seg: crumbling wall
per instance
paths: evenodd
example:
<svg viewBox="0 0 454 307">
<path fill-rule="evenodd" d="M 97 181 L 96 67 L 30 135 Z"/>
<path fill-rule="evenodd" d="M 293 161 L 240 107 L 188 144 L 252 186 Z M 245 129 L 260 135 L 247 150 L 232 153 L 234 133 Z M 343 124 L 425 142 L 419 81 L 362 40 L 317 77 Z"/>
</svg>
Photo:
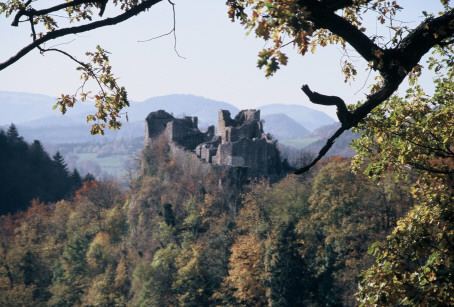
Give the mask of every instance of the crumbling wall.
<svg viewBox="0 0 454 307">
<path fill-rule="evenodd" d="M 270 142 L 263 138 L 255 140 L 243 138 L 236 142 L 223 143 L 219 145 L 217 155 L 212 158 L 212 164 L 225 165 L 233 167 L 248 167 L 248 175 L 252 177 L 262 174 L 279 174 L 282 170 L 279 153 L 275 142 Z"/>
<path fill-rule="evenodd" d="M 244 110 L 239 113 L 234 119 L 231 119 L 229 111 L 225 110 L 220 110 L 218 120 L 218 134 L 221 138 L 223 143 L 230 142 L 234 142 L 238 141 L 243 138 L 253 139 L 254 138 L 261 138 L 263 134 L 263 126 L 260 120 L 260 110 Z"/>
<path fill-rule="evenodd" d="M 153 138 L 155 138 L 165 131 L 168 122 L 172 121 L 174 118 L 173 116 L 163 110 L 159 110 L 155 112 L 151 112 L 146 118 L 145 133 L 145 145 Z"/>
<path fill-rule="evenodd" d="M 191 117 L 187 116 L 181 119 L 175 118 L 170 114 L 162 110 L 158 110 L 149 114 L 146 119 L 145 144 L 150 144 L 150 140 L 162 134 L 167 138 L 168 142 L 173 142 L 182 147 L 191 151 L 195 149 L 197 145 L 207 141 L 211 137 L 214 135 L 214 126 L 209 127 L 207 133 L 202 133 L 198 128 L 198 121 L 197 117 Z"/>
</svg>

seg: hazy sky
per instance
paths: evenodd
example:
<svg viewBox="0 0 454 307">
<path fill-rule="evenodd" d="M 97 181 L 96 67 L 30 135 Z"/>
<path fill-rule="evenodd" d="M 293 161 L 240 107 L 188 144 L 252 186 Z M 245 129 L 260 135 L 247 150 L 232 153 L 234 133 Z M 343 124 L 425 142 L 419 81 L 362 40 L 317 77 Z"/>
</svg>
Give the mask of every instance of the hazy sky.
<svg viewBox="0 0 454 307">
<path fill-rule="evenodd" d="M 61 47 L 70 52 L 82 61 L 86 50 L 94 50 L 97 43 L 111 52 L 111 63 L 122 85 L 126 86 L 131 100 L 140 101 L 152 97 L 170 94 L 192 94 L 227 102 L 243 109 L 273 103 L 300 104 L 322 110 L 335 117 L 335 109 L 327 107 L 319 107 L 312 105 L 299 89 L 303 83 L 309 84 L 313 90 L 326 94 L 341 96 L 344 100 L 352 103 L 362 99 L 368 88 L 363 86 L 367 80 L 371 82 L 373 78 L 363 71 L 365 63 L 358 59 L 359 77 L 351 84 L 345 84 L 341 72 L 342 51 L 336 47 L 320 48 L 316 55 L 298 56 L 291 47 L 286 47 L 290 58 L 289 65 L 281 69 L 274 77 L 267 79 L 262 71 L 256 68 L 257 54 L 265 44 L 254 35 L 246 36 L 243 28 L 237 23 L 231 23 L 227 16 L 226 0 L 176 0 L 177 51 L 186 59 L 179 58 L 173 50 L 173 35 L 143 43 L 137 42 L 169 32 L 172 27 L 172 7 L 165 1 L 153 7 L 150 11 L 119 25 L 63 39 L 58 43 L 70 43 Z M 56 96 L 62 93 L 73 93 L 80 86 L 79 73 L 74 70 L 77 65 L 61 55 L 48 53 L 44 57 L 35 51 L 0 73 L 0 90 L 37 93 Z M 25 24 L 18 28 L 10 27 L 11 20 L 0 16 L 0 33 L 3 42 L 0 51 L 0 61 L 4 61 L 15 53 L 30 40 L 28 29 Z M 438 0 L 406 0 L 401 2 L 406 9 L 405 20 L 414 26 L 422 10 L 430 11 L 441 6 Z M 374 19 L 364 21 L 375 31 L 379 30 Z M 50 0 L 41 0 L 43 5 L 56 3 Z"/>
</svg>

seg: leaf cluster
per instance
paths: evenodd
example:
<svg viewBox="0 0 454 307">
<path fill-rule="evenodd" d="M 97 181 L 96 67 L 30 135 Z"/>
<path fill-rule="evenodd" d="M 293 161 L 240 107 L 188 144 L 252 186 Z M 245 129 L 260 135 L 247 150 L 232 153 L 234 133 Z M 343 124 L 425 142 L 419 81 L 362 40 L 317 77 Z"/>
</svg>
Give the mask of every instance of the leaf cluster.
<svg viewBox="0 0 454 307">
<path fill-rule="evenodd" d="M 92 125 L 91 134 L 104 134 L 104 129 L 108 123 L 108 129 L 119 129 L 122 125 L 120 121 L 122 109 L 129 106 L 129 102 L 127 98 L 127 93 L 124 87 L 120 86 L 117 81 L 112 72 L 112 68 L 109 61 L 108 52 L 97 45 L 95 52 L 87 52 L 86 54 L 89 58 L 89 63 L 84 63 L 80 62 L 81 66 L 76 69 L 82 72 L 81 79 L 84 83 L 74 95 L 62 95 L 54 106 L 54 109 L 59 108 L 63 115 L 66 113 L 68 107 L 73 107 L 77 99 L 78 91 L 82 102 L 88 100 L 94 100 L 98 112 L 92 115 L 87 115 L 87 123 L 92 122 L 97 122 Z M 85 91 L 85 85 L 90 79 L 95 81 L 100 90 L 94 94 L 90 91 Z"/>
<path fill-rule="evenodd" d="M 432 97 L 427 96 L 418 84 L 408 90 L 405 98 L 394 96 L 372 112 L 366 120 L 355 129 L 360 132 L 361 138 L 354 140 L 352 145 L 358 153 L 352 163 L 357 168 L 367 161 L 366 173 L 377 179 L 388 170 L 394 170 L 398 179 L 406 167 L 411 167 L 430 176 L 450 174 L 454 173 L 453 162 L 454 119 L 452 115 L 454 107 L 454 85 L 451 73 L 435 80 L 436 91 Z"/>
</svg>

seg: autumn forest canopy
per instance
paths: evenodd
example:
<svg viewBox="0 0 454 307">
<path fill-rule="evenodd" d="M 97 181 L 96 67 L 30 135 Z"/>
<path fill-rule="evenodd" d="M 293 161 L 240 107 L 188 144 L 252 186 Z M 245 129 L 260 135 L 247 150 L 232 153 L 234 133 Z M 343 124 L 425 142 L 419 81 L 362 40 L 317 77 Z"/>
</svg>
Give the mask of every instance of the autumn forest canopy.
<svg viewBox="0 0 454 307">
<path fill-rule="evenodd" d="M 251 178 L 246 182 L 235 176 L 235 172 L 198 163 L 189 155 L 178 154 L 163 140 L 141 151 L 140 168 L 131 173 L 127 190 L 114 181 L 82 180 L 76 170 L 69 172 L 60 154 L 50 158 L 39 142 L 25 143 L 14 126 L 0 133 L 0 167 L 12 175 L 7 177 L 0 173 L 0 184 L 9 202 L 0 218 L 0 306 L 419 306 L 454 305 L 454 113 L 454 11 L 449 0 L 436 1 L 439 13 L 421 8 L 420 23 L 412 27 L 396 17 L 405 9 L 400 1 L 368 0 L 227 0 L 226 16 L 266 43 L 258 55 L 258 66 L 270 78 L 284 65 L 292 65 L 286 53 L 294 51 L 303 56 L 329 45 L 335 45 L 346 53 L 342 68 L 347 83 L 360 74 L 374 74 L 366 100 L 354 103 L 328 93 L 318 93 L 308 79 L 302 87 L 302 92 L 312 103 L 335 107 L 341 126 L 328 140 L 315 159 L 283 178 Z M 51 48 L 47 43 L 106 26 L 112 26 L 152 9 L 161 0 L 63 1 L 42 9 L 33 7 L 40 1 L 9 0 L 0 3 L 0 18 L 10 18 L 12 26 L 30 27 L 31 42 L 0 64 L 0 71 L 11 66 L 32 51 L 61 53 L 76 65 L 81 74 L 81 86 L 75 94 L 62 94 L 55 106 L 63 113 L 81 101 L 92 100 L 96 102 L 94 113 L 86 118 L 93 134 L 103 133 L 105 128 L 120 129 L 124 108 L 129 106 L 126 90 L 114 75 L 108 52 L 100 46 L 86 53 L 85 59 L 57 46 Z M 358 154 L 351 159 L 336 157 L 323 159 L 337 138 L 350 128 L 361 135 L 351 144 Z M 387 38 L 372 33 L 365 22 L 371 18 L 389 34 Z M 429 70 L 434 77 L 430 92 L 419 80 Z M 357 57 L 366 63 L 365 73 L 355 66 Z M 404 83 L 409 85 L 405 93 L 395 93 Z M 178 12 L 178 3 L 166 2 Z M 88 91 L 90 81 L 97 91 Z"/>
</svg>

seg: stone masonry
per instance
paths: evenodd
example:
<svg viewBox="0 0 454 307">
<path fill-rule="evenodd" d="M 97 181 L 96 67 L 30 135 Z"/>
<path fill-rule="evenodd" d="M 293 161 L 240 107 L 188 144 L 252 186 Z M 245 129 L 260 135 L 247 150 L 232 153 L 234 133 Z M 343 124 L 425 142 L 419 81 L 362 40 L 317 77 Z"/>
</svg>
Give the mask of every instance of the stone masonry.
<svg viewBox="0 0 454 307">
<path fill-rule="evenodd" d="M 247 177 L 254 177 L 265 175 L 279 174 L 282 170 L 282 165 L 276 143 L 264 133 L 259 110 L 242 110 L 233 120 L 228 110 L 219 110 L 218 133 L 214 134 L 214 126 L 210 126 L 205 133 L 200 132 L 197 126 L 197 117 L 185 117 L 181 119 L 177 119 L 163 110 L 150 113 L 146 119 L 145 143 L 152 147 L 153 139 L 163 134 L 169 142 L 188 151 L 194 152 L 197 157 L 204 162 L 222 166 L 247 168 Z"/>
</svg>

